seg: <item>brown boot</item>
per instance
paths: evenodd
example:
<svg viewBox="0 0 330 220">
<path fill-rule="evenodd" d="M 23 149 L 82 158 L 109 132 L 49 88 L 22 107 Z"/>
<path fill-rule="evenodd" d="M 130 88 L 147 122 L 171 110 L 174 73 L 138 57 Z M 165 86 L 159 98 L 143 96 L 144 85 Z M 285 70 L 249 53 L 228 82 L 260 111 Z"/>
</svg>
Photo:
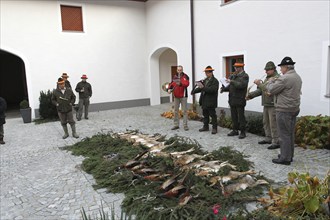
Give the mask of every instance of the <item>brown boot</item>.
<svg viewBox="0 0 330 220">
<path fill-rule="evenodd" d="M 3 138 L 4 137 L 0 138 L 0 144 L 5 144 L 4 140 L 3 142 Z"/>
</svg>

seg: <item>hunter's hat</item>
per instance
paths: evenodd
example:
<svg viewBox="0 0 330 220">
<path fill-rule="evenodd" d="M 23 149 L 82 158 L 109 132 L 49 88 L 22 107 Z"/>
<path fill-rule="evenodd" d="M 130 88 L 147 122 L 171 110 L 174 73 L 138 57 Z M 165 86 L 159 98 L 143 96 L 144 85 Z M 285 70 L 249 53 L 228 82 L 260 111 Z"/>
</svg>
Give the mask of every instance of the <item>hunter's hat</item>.
<svg viewBox="0 0 330 220">
<path fill-rule="evenodd" d="M 211 66 L 207 66 L 204 70 L 204 72 L 213 72 L 214 70 Z"/>
<path fill-rule="evenodd" d="M 291 57 L 284 57 L 280 64 L 278 64 L 278 66 L 289 65 L 293 65 L 296 63 L 294 62 L 293 61 Z"/>
<path fill-rule="evenodd" d="M 57 84 L 64 84 L 65 82 L 63 78 L 61 77 L 59 78 L 58 79 Z"/>
<path fill-rule="evenodd" d="M 245 64 L 242 62 L 237 62 L 232 66 L 237 67 L 244 67 Z"/>
<path fill-rule="evenodd" d="M 70 77 L 66 74 L 68 73 L 63 73 L 61 77 L 64 78 L 68 78 Z"/>
<path fill-rule="evenodd" d="M 276 67 L 274 63 L 275 62 L 270 61 L 266 63 L 264 70 L 269 70 L 276 69 Z"/>
</svg>

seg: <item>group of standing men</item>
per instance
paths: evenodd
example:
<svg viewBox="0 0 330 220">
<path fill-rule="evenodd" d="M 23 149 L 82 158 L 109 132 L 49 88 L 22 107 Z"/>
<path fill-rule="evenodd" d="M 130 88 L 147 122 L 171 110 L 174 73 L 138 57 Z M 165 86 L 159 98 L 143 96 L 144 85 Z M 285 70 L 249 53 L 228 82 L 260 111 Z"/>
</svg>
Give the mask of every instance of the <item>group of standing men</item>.
<svg viewBox="0 0 330 220">
<path fill-rule="evenodd" d="M 244 70 L 244 63 L 238 61 L 233 65 L 235 70 L 228 78 L 221 88 L 219 93 L 229 92 L 229 97 L 228 101 L 230 108 L 233 125 L 233 130 L 226 135 L 231 136 L 238 136 L 240 140 L 246 137 L 246 126 L 245 111 L 246 101 L 254 98 L 258 96 L 262 96 L 263 114 L 263 124 L 265 132 L 265 140 L 259 141 L 258 144 L 271 144 L 267 149 L 275 149 L 280 148 L 280 153 L 277 158 L 272 160 L 273 163 L 279 164 L 290 165 L 293 159 L 294 153 L 294 141 L 296 117 L 299 113 L 302 82 L 301 78 L 296 72 L 294 68 L 295 62 L 289 57 L 285 57 L 279 65 L 283 75 L 278 75 L 274 62 L 270 61 L 265 65 L 266 78 L 263 82 L 260 78 L 253 81 L 258 86 L 256 90 L 252 92 L 247 91 L 249 80 L 249 76 Z M 203 117 L 203 126 L 199 131 L 209 131 L 209 124 L 211 116 L 212 134 L 217 134 L 217 118 L 216 111 L 218 99 L 219 82 L 213 75 L 214 70 L 211 66 L 207 66 L 204 70 L 206 77 L 204 80 L 196 82 L 191 94 L 201 93 L 199 103 L 202 109 Z M 180 103 L 183 113 L 183 118 L 184 130 L 188 130 L 187 117 L 187 96 L 188 98 L 187 88 L 189 85 L 189 76 L 183 72 L 183 66 L 177 66 L 177 72 L 168 88 L 169 93 L 173 92 L 174 100 L 174 126 L 172 130 L 179 129 L 179 111 Z"/>
<path fill-rule="evenodd" d="M 63 73 L 61 77 L 58 79 L 56 88 L 53 92 L 52 98 L 52 103 L 56 106 L 59 118 L 64 131 L 63 139 L 66 139 L 69 135 L 67 125 L 68 122 L 71 126 L 72 132 L 72 136 L 75 138 L 79 138 L 78 133 L 77 135 L 75 123 L 73 116 L 73 108 L 75 104 L 76 98 L 71 86 L 70 82 L 68 81 L 68 77 L 67 73 Z M 88 119 L 88 110 L 90 102 L 90 99 L 92 95 L 92 89 L 91 84 L 86 81 L 88 79 L 85 74 L 81 76 L 81 81 L 76 86 L 75 91 L 79 93 L 79 97 L 78 108 L 76 115 L 77 120 L 79 121 L 81 120 L 83 108 L 84 108 L 84 115 L 85 119 Z"/>
<path fill-rule="evenodd" d="M 258 143 L 261 144 L 271 144 L 267 149 L 275 149 L 280 148 L 280 153 L 277 158 L 272 160 L 273 163 L 279 164 L 290 165 L 294 156 L 294 141 L 296 118 L 300 110 L 300 99 L 302 83 L 301 77 L 296 72 L 294 66 L 295 62 L 289 57 L 285 57 L 279 65 L 282 75 L 277 73 L 275 64 L 270 60 L 265 67 L 266 77 L 265 81 L 258 79 L 253 81 L 258 87 L 256 91 L 247 93 L 249 78 L 248 74 L 244 70 L 244 63 L 238 61 L 233 65 L 235 70 L 226 80 L 226 86 L 222 85 L 220 93 L 229 92 L 229 103 L 233 125 L 233 129 L 227 136 L 238 136 L 240 140 L 246 137 L 245 131 L 246 127 L 245 111 L 246 101 L 262 95 L 263 115 L 263 122 L 266 138 Z M 213 75 L 214 70 L 211 66 L 207 66 L 204 70 L 206 77 L 204 80 L 196 82 L 191 94 L 201 93 L 199 101 L 203 114 L 203 127 L 199 130 L 200 132 L 209 131 L 209 121 L 211 116 L 212 134 L 217 134 L 217 120 L 216 109 L 218 105 L 218 98 L 219 82 Z M 76 97 L 73 92 L 67 73 L 63 73 L 57 82 L 57 86 L 52 95 L 52 102 L 56 107 L 64 131 L 63 140 L 69 136 L 67 125 L 68 122 L 71 127 L 73 137 L 78 138 L 72 112 Z M 169 93 L 173 91 L 174 99 L 174 126 L 172 130 L 179 129 L 179 110 L 180 104 L 183 111 L 183 122 L 184 130 L 189 130 L 188 126 L 187 103 L 189 80 L 188 75 L 183 72 L 183 66 L 177 66 L 177 72 L 169 86 L 168 91 Z M 83 107 L 85 108 L 84 117 L 88 120 L 88 114 L 89 100 L 92 95 L 92 87 L 86 80 L 88 79 L 86 75 L 82 75 L 81 80 L 76 86 L 75 91 L 79 93 L 78 111 L 76 115 L 78 121 L 81 120 Z M 4 135 L 3 124 L 5 124 L 5 111 L 7 106 L 4 99 L 0 96 L 0 144 L 5 144 L 3 139 Z"/>
</svg>

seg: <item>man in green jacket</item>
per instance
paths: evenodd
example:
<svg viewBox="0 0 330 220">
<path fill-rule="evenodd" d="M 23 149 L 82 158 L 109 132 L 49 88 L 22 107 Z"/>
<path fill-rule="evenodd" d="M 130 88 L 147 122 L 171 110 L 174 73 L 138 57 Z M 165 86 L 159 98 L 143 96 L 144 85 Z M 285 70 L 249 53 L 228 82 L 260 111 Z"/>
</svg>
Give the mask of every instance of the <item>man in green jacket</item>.
<svg viewBox="0 0 330 220">
<path fill-rule="evenodd" d="M 72 131 L 72 136 L 75 138 L 79 138 L 79 137 L 76 132 L 75 122 L 73 118 L 72 108 L 75 102 L 76 97 L 71 89 L 65 87 L 65 81 L 61 78 L 59 78 L 57 84 L 58 82 L 58 87 L 53 92 L 52 98 L 52 102 L 57 108 L 58 113 L 61 123 L 62 126 L 65 133 L 63 137 L 63 139 L 65 139 L 69 136 L 68 132 L 67 123 L 69 123 L 71 127 Z"/>
<path fill-rule="evenodd" d="M 229 102 L 228 100 L 230 106 L 231 116 L 233 124 L 233 130 L 227 136 L 234 136 L 239 135 L 239 140 L 246 137 L 245 129 L 246 129 L 245 109 L 246 103 L 246 98 L 245 100 L 249 79 L 248 74 L 244 71 L 243 66 L 244 68 L 244 63 L 240 62 L 236 62 L 233 66 L 235 67 L 235 72 L 231 74 L 227 80 L 228 86 L 226 87 L 223 86 L 220 93 L 225 92 L 223 91 L 229 92 Z M 240 129 L 240 135 L 238 132 Z"/>
<path fill-rule="evenodd" d="M 90 101 L 90 99 L 92 95 L 92 88 L 91 84 L 86 81 L 88 79 L 86 75 L 85 74 L 81 76 L 82 81 L 78 83 L 75 89 L 75 91 L 79 93 L 79 101 L 78 106 L 79 108 L 77 114 L 77 120 L 80 121 L 82 116 L 82 112 L 83 108 L 85 108 L 84 115 L 85 119 L 88 119 L 88 112 Z"/>
<path fill-rule="evenodd" d="M 275 66 L 274 62 L 270 61 L 265 65 L 266 78 L 263 82 L 261 79 L 257 79 L 253 82 L 258 86 L 256 90 L 247 94 L 246 101 L 262 95 L 263 117 L 263 126 L 265 133 L 265 139 L 257 143 L 261 144 L 272 144 L 267 149 L 275 149 L 280 148 L 278 135 L 276 121 L 276 114 L 274 104 L 274 95 L 272 95 L 267 91 L 265 87 L 268 83 L 270 78 L 277 78 L 280 76 L 276 70 L 276 66 Z"/>
<path fill-rule="evenodd" d="M 203 82 L 197 82 L 197 87 L 190 94 L 201 93 L 199 101 L 200 106 L 202 107 L 203 117 L 203 127 L 198 131 L 202 132 L 205 131 L 209 131 L 209 118 L 211 117 L 212 130 L 211 134 L 216 134 L 217 132 L 217 117 L 215 109 L 217 108 L 218 92 L 219 87 L 219 83 L 217 79 L 214 77 L 213 73 L 214 69 L 210 66 L 207 66 L 204 71 L 206 75 L 205 81 L 204 79 Z"/>
</svg>

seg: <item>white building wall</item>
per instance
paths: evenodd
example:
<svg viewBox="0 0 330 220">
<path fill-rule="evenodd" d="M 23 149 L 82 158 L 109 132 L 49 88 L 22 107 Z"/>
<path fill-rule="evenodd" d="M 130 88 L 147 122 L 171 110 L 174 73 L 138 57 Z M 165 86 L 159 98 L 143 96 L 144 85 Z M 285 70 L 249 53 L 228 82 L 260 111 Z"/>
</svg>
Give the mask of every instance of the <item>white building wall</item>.
<svg viewBox="0 0 330 220">
<path fill-rule="evenodd" d="M 25 63 L 29 97 L 32 108 L 39 108 L 38 98 L 41 90 L 53 89 L 62 72 L 67 72 L 70 77 L 69 80 L 74 88 L 79 81 L 82 74 L 87 74 L 93 87 L 93 95 L 91 102 L 96 103 L 149 98 L 149 88 L 144 85 L 148 81 L 147 68 L 145 7 L 143 3 L 130 1 L 84 1 L 80 3 L 75 1 L 1 1 L 1 49 L 5 50 L 21 57 Z M 61 23 L 60 4 L 82 6 L 84 27 L 84 33 L 62 32 Z"/>
<path fill-rule="evenodd" d="M 167 82 L 171 82 L 171 66 L 176 66 L 177 64 L 177 58 L 176 54 L 173 50 L 169 49 L 165 50 L 160 56 L 160 61 L 159 65 L 160 73 L 160 85 L 162 85 Z M 160 96 L 163 97 L 171 97 L 171 95 L 166 92 L 162 90 L 159 91 L 161 91 Z"/>
<path fill-rule="evenodd" d="M 177 64 L 183 65 L 186 73 L 192 78 L 191 66 L 190 0 L 149 1 L 145 3 L 130 1 L 91 1 L 0 1 L 1 26 L 1 35 L 0 48 L 21 57 L 25 63 L 30 103 L 33 108 L 38 108 L 39 91 L 54 88 L 57 79 L 63 71 L 68 73 L 73 87 L 79 81 L 82 74 L 87 74 L 94 90 L 92 103 L 98 103 L 149 98 L 158 101 L 160 92 L 153 94 L 163 76 L 155 76 L 149 69 L 160 68 L 157 58 L 167 48 L 173 49 L 177 56 Z M 218 79 L 224 76 L 224 56 L 244 54 L 247 72 L 250 76 L 250 83 L 264 75 L 264 64 L 271 59 L 277 64 L 286 56 L 291 56 L 296 62 L 296 69 L 303 79 L 301 115 L 329 114 L 329 98 L 324 98 L 329 65 L 329 25 L 329 1 L 236 1 L 221 7 L 221 0 L 194 0 L 196 80 L 205 78 L 203 70 L 208 64 L 215 68 L 215 75 Z M 84 33 L 61 32 L 60 7 L 61 3 L 65 4 L 83 6 Z M 260 97 L 248 102 L 246 110 L 262 111 Z M 220 94 L 219 99 L 219 106 L 228 107 L 226 94 Z M 155 51 L 160 54 L 153 57 Z M 191 96 L 188 101 L 192 103 Z"/>
<path fill-rule="evenodd" d="M 215 74 L 217 78 L 223 77 L 225 73 L 223 57 L 228 55 L 243 54 L 246 65 L 245 69 L 250 77 L 250 85 L 254 79 L 259 78 L 264 75 L 264 66 L 269 59 L 278 64 L 286 56 L 291 56 L 296 63 L 296 70 L 302 78 L 303 82 L 301 105 L 301 115 L 315 115 L 320 114 L 329 115 L 329 99 L 324 98 L 325 92 L 320 90 L 325 86 L 324 78 L 328 78 L 324 66 L 330 66 L 323 63 L 330 61 L 324 57 L 329 43 L 329 1 L 236 1 L 220 7 L 221 1 L 204 1 L 194 1 L 195 15 L 195 36 L 196 70 L 201 70 L 207 65 L 212 65 L 216 69 Z M 262 111 L 260 97 L 247 102 L 246 110 Z M 225 92 L 219 96 L 219 106 L 228 107 L 228 96 Z M 196 79 L 203 78 L 204 74 L 200 72 Z"/>
<path fill-rule="evenodd" d="M 184 72 L 191 78 L 192 74 L 191 71 L 191 51 L 190 10 L 190 0 L 172 0 L 170 1 L 148 1 L 146 4 L 147 37 L 147 51 L 148 57 L 152 56 L 154 52 L 160 48 L 165 47 L 171 48 L 176 52 L 178 65 L 182 65 L 184 68 Z M 158 78 L 153 76 L 152 77 L 153 72 L 149 70 L 150 77 L 151 81 Z M 154 83 L 150 82 L 151 94 L 156 88 L 152 84 Z M 152 60 L 149 66 L 154 66 L 154 60 Z M 191 95 L 188 100 L 191 102 Z M 188 90 L 191 91 L 191 85 Z M 169 76 L 172 73 L 168 72 Z"/>
</svg>

